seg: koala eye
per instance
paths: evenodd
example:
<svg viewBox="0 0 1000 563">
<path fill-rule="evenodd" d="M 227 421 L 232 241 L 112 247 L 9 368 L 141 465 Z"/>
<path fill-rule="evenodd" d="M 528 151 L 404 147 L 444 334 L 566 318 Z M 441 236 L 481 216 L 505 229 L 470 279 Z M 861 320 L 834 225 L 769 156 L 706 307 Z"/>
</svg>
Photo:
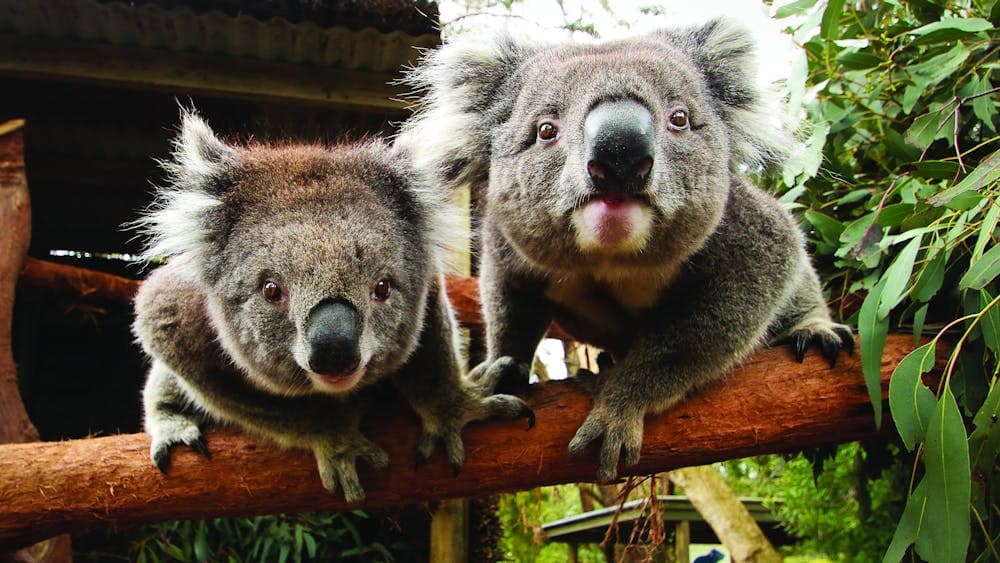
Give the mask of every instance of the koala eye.
<svg viewBox="0 0 1000 563">
<path fill-rule="evenodd" d="M 537 128 L 537 138 L 543 142 L 549 142 L 553 141 L 558 137 L 559 129 L 553 122 L 546 121 L 539 124 Z"/>
<path fill-rule="evenodd" d="M 261 288 L 261 292 L 265 300 L 273 304 L 280 303 L 284 296 L 284 292 L 279 284 L 273 280 L 269 279 L 264 281 Z"/>
<path fill-rule="evenodd" d="M 372 290 L 371 298 L 376 301 L 386 301 L 391 294 L 392 287 L 389 280 L 383 278 L 376 282 Z"/>
<path fill-rule="evenodd" d="M 688 112 L 683 109 L 677 109 L 669 116 L 669 123 L 671 127 L 676 130 L 686 130 L 689 126 L 689 119 Z"/>
</svg>

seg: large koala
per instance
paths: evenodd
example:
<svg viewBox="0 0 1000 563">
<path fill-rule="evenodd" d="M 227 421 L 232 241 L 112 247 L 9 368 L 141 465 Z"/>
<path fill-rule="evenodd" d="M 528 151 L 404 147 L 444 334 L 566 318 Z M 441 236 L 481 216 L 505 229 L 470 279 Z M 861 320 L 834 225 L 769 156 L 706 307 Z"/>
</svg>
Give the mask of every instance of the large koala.
<svg viewBox="0 0 1000 563">
<path fill-rule="evenodd" d="M 388 377 L 424 423 L 418 454 L 427 459 L 440 439 L 455 470 L 465 459 L 460 432 L 469 421 L 497 415 L 534 418 L 529 408 L 516 396 L 483 394 L 463 379 L 453 315 L 443 288 L 442 261 L 449 240 L 449 206 L 412 171 L 405 155 L 378 141 L 327 148 L 303 145 L 234 147 L 221 142 L 198 116 L 185 111 L 172 162 L 163 163 L 171 183 L 158 191 L 158 202 L 139 224 L 150 236 L 147 257 L 171 257 L 168 264 L 153 271 L 136 295 L 134 332 L 153 361 L 144 392 L 145 426 L 152 437 L 151 460 L 166 472 L 171 446 L 182 443 L 207 454 L 200 427 L 208 419 L 235 425 L 289 447 L 311 449 L 315 455 L 323 485 L 332 492 L 342 486 L 347 501 L 360 502 L 365 498 L 354 466 L 359 456 L 378 468 L 388 467 L 388 455 L 359 432 L 359 422 L 370 404 L 371 384 Z"/>
<path fill-rule="evenodd" d="M 471 374 L 487 386 L 512 379 L 525 381 L 535 347 L 553 319 L 579 338 L 609 350 L 614 363 L 596 377 L 584 377 L 594 394 L 594 407 L 568 447 L 578 456 L 593 442 L 602 440 L 598 476 L 602 482 L 616 478 L 619 459 L 633 465 L 639 458 L 645 414 L 666 410 L 694 389 L 720 377 L 761 344 L 789 339 L 800 362 L 810 343 L 817 343 L 832 366 L 841 348 L 853 348 L 851 330 L 832 321 L 797 225 L 776 200 L 749 183 L 743 173 L 782 158 L 793 142 L 763 105 L 755 84 L 752 36 L 737 24 L 720 18 L 697 28 L 662 31 L 630 39 L 596 44 L 535 45 L 506 36 L 461 39 L 430 54 L 408 77 L 412 87 L 427 95 L 396 143 L 413 149 L 416 163 L 453 188 L 470 182 L 481 206 L 481 295 L 487 325 L 488 359 Z"/>
</svg>

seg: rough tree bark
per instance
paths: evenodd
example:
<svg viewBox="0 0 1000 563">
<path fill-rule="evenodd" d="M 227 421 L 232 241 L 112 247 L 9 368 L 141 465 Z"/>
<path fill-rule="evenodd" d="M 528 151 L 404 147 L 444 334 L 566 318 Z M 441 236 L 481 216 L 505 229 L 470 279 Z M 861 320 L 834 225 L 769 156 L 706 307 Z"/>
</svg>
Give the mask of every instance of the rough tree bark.
<svg viewBox="0 0 1000 563">
<path fill-rule="evenodd" d="M 682 488 L 684 493 L 729 551 L 734 562 L 743 563 L 780 563 L 783 559 L 774 548 L 746 509 L 716 470 L 710 466 L 693 466 L 672 471 L 667 474 L 669 478 Z"/>
<path fill-rule="evenodd" d="M 322 489 L 311 453 L 283 451 L 232 430 L 210 430 L 206 437 L 213 456 L 209 460 L 184 447 L 175 450 L 170 475 L 164 476 L 148 462 L 149 438 L 144 433 L 53 443 L 0 445 L 0 545 L 19 546 L 59 533 L 95 527 L 177 519 L 356 508 Z M 714 385 L 663 414 L 647 418 L 641 462 L 623 470 L 623 475 L 642 475 L 751 455 L 782 452 L 894 434 L 887 417 L 880 431 L 876 431 L 858 357 L 843 357 L 835 369 L 829 369 L 819 354 L 811 354 L 802 365 L 791 360 L 791 352 L 783 347 L 760 351 L 722 383 Z M 524 398 L 535 409 L 539 424 L 527 433 L 522 421 L 494 420 L 473 424 L 464 433 L 467 461 L 457 477 L 439 452 L 423 467 L 416 467 L 415 447 L 420 429 L 415 416 L 403 407 L 384 406 L 363 431 L 391 455 L 392 469 L 384 473 L 359 464 L 370 508 L 527 489 L 543 485 L 591 480 L 596 473 L 596 451 L 581 459 L 569 459 L 566 446 L 590 408 L 590 400 L 571 382 L 550 382 L 533 386 Z M 883 359 L 883 399 L 892 368 L 913 347 L 910 336 L 890 336 Z"/>
<path fill-rule="evenodd" d="M 12 321 L 16 282 L 30 242 L 30 200 L 27 185 L 23 155 L 23 121 L 9 121 L 0 124 L 0 443 L 38 441 L 38 432 L 28 418 L 19 392 L 16 366 L 13 360 L 11 344 Z M 68 534 L 47 539 L 10 555 L 14 561 L 71 561 L 70 539 Z M 34 539 L 45 539 L 44 535 Z"/>
</svg>

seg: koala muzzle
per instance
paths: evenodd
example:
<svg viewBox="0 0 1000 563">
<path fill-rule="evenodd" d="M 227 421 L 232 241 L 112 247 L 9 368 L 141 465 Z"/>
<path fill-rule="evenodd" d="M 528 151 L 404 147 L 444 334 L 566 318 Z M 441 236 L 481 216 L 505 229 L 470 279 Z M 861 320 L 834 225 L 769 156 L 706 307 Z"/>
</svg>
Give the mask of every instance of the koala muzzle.
<svg viewBox="0 0 1000 563">
<path fill-rule="evenodd" d="M 653 158 L 655 143 L 652 113 L 644 106 L 633 100 L 605 101 L 592 108 L 585 119 L 584 128 L 587 172 L 596 190 L 602 192 L 636 193 L 644 189 L 654 162 Z"/>
<path fill-rule="evenodd" d="M 309 346 L 309 368 L 316 374 L 330 376 L 348 375 L 354 372 L 360 364 L 360 350 L 359 345 L 361 329 L 359 314 L 355 307 L 343 301 L 333 300 L 323 300 L 310 311 L 305 323 L 305 339 Z"/>
</svg>

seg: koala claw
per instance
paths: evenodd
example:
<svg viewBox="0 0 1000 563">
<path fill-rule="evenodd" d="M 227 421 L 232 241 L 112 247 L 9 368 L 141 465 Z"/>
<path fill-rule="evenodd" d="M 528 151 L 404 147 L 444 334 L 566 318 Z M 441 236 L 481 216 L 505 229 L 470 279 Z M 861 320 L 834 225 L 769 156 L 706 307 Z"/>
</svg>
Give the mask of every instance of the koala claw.
<svg viewBox="0 0 1000 563">
<path fill-rule="evenodd" d="M 603 437 L 601 448 L 597 478 L 600 483 L 609 483 L 616 479 L 619 459 L 626 465 L 633 465 L 638 462 L 642 443 L 642 413 L 621 413 L 617 415 L 595 407 L 569 444 L 569 453 L 573 458 L 581 457 L 591 442 Z"/>
<path fill-rule="evenodd" d="M 356 461 L 359 456 L 375 468 L 386 470 L 389 466 L 389 456 L 383 449 L 363 437 L 359 436 L 345 444 L 326 444 L 314 449 L 314 454 L 317 460 L 320 475 L 323 487 L 332 493 L 337 491 L 338 485 L 343 489 L 345 498 L 348 502 L 359 504 L 365 502 L 365 494 L 356 470 Z"/>
<path fill-rule="evenodd" d="M 823 323 L 825 324 L 808 326 L 795 330 L 789 339 L 797 361 L 801 363 L 810 344 L 815 342 L 819 345 L 822 356 L 826 359 L 831 369 L 835 366 L 841 349 L 853 356 L 855 343 L 851 329 L 847 326 L 833 323 Z"/>
<path fill-rule="evenodd" d="M 206 457 L 211 457 L 203 436 L 197 424 L 184 421 L 180 428 L 175 428 L 168 436 L 154 435 L 150 447 L 150 457 L 152 462 L 165 476 L 168 472 L 171 464 L 170 452 L 174 445 L 183 444 L 187 446 Z"/>
<path fill-rule="evenodd" d="M 469 373 L 469 380 L 474 384 L 489 393 L 496 392 L 508 392 L 522 389 L 527 386 L 529 382 L 530 370 L 528 364 L 521 362 L 510 356 L 503 356 L 491 362 L 489 361 L 482 362 Z"/>
</svg>

